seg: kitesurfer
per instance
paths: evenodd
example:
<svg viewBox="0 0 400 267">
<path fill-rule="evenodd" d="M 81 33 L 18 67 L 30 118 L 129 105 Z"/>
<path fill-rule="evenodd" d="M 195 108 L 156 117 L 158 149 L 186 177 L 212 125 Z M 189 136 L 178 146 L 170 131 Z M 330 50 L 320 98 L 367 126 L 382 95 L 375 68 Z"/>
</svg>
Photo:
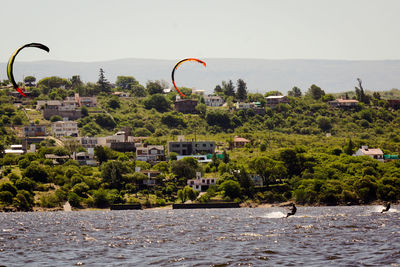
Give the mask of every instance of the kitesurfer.
<svg viewBox="0 0 400 267">
<path fill-rule="evenodd" d="M 198 59 L 194 58 L 188 58 L 180 61 L 175 65 L 171 74 L 172 82 L 174 86 L 177 91 L 182 97 L 186 97 L 178 88 L 175 83 L 174 75 L 175 71 L 179 65 L 186 61 L 194 61 L 203 64 L 205 68 L 206 67 L 206 63 Z"/>
<path fill-rule="evenodd" d="M 286 217 L 288 217 L 295 214 L 297 210 L 297 209 L 294 203 L 292 203 L 292 207 L 289 213 L 288 212 Z"/>
<path fill-rule="evenodd" d="M 384 207 L 386 208 L 382 210 L 381 213 L 389 211 L 390 207 L 390 202 L 387 202 Z"/>
<path fill-rule="evenodd" d="M 19 52 L 25 48 L 29 47 L 33 47 L 41 49 L 48 52 L 50 51 L 48 47 L 40 43 L 28 43 L 30 44 L 25 44 L 25 45 L 17 49 L 11 56 L 8 63 L 7 68 L 7 73 L 9 81 L 11 82 L 15 90 L 17 90 L 22 96 L 26 97 L 26 95 L 23 91 L 18 85 L 14 78 L 13 71 L 13 67 L 14 61 Z"/>
</svg>

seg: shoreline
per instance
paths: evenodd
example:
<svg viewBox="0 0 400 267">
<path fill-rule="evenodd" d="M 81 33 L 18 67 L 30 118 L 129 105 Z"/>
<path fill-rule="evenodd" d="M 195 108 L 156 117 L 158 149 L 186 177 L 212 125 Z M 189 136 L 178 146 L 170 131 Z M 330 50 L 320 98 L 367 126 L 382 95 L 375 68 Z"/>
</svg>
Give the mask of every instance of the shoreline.
<svg viewBox="0 0 400 267">
<path fill-rule="evenodd" d="M 33 210 L 27 212 L 65 212 L 86 211 L 84 212 L 91 211 L 110 211 L 110 208 L 74 208 L 70 211 L 66 211 L 61 207 L 49 208 L 37 207 L 33 207 Z M 271 203 L 247 203 L 245 202 L 240 204 L 240 208 L 260 208 L 265 209 L 277 207 L 282 208 L 288 207 L 293 202 Z M 300 204 L 296 203 L 296 207 L 333 207 L 356 206 L 383 206 L 384 202 L 379 201 L 375 201 L 367 204 L 353 204 L 331 205 L 325 205 L 317 204 L 311 205 L 305 204 Z M 169 205 L 147 208 L 143 205 L 142 210 L 156 210 L 154 211 L 163 210 L 172 210 L 173 205 L 171 204 Z M 9 207 L 3 207 L 0 212 L 19 212 Z M 400 205 L 399 201 L 391 203 L 394 205 Z"/>
</svg>

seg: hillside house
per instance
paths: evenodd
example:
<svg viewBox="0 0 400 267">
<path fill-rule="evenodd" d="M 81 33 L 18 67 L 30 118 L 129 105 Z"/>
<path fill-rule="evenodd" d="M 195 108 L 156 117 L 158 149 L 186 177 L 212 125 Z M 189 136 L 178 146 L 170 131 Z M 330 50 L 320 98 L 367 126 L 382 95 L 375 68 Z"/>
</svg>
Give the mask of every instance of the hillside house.
<svg viewBox="0 0 400 267">
<path fill-rule="evenodd" d="M 337 108 L 352 108 L 356 107 L 359 102 L 358 100 L 350 99 L 346 99 L 340 98 L 342 99 L 338 99 L 331 101 L 329 101 L 329 105 L 332 107 Z"/>
<path fill-rule="evenodd" d="M 182 140 L 184 141 L 170 141 L 167 143 L 168 149 L 168 154 L 172 152 L 174 152 L 178 154 L 179 155 L 185 155 L 206 154 L 214 154 L 215 150 L 215 141 L 186 141 Z"/>
<path fill-rule="evenodd" d="M 88 149 L 88 152 L 80 152 L 76 153 L 75 158 L 80 165 L 86 165 L 93 166 L 97 166 L 98 162 L 94 159 L 94 150 L 95 149 L 92 148 Z"/>
<path fill-rule="evenodd" d="M 191 187 L 194 190 L 201 192 L 205 192 L 210 186 L 211 185 L 215 185 L 217 180 L 217 178 L 205 178 L 201 177 L 201 172 L 196 172 L 196 178 L 194 179 L 188 179 L 187 181 L 187 185 Z"/>
<path fill-rule="evenodd" d="M 157 162 L 164 161 L 165 159 L 165 153 L 164 146 L 150 145 L 146 146 L 136 148 L 136 160 L 141 161 L 156 163 Z"/>
<path fill-rule="evenodd" d="M 280 104 L 287 104 L 289 102 L 287 97 L 285 96 L 269 96 L 265 98 L 266 102 L 266 106 L 270 107 L 274 107 Z"/>
<path fill-rule="evenodd" d="M 26 137 L 47 136 L 45 135 L 47 135 L 46 131 L 46 127 L 43 125 L 36 125 L 33 123 L 29 124 L 31 125 L 25 126 L 23 128 L 23 136 Z"/>
<path fill-rule="evenodd" d="M 374 148 L 372 149 L 367 146 L 362 146 L 361 148 L 356 151 L 353 155 L 354 156 L 368 156 L 377 160 L 381 162 L 384 162 L 384 155 L 381 149 L 377 148 Z"/>
<path fill-rule="evenodd" d="M 237 136 L 235 136 L 233 140 L 232 146 L 234 147 L 232 148 L 241 148 L 245 146 L 246 144 L 250 143 L 250 139 L 249 141 L 248 139 Z"/>
<path fill-rule="evenodd" d="M 235 108 L 238 110 L 244 110 L 249 109 L 253 110 L 255 114 L 262 115 L 262 116 L 265 115 L 265 109 L 262 107 L 260 102 L 239 102 L 235 103 Z"/>
<path fill-rule="evenodd" d="M 198 100 L 190 99 L 179 99 L 174 102 L 175 107 L 175 110 L 184 114 L 196 114 L 197 112 L 195 108 L 197 106 L 198 102 Z"/>
<path fill-rule="evenodd" d="M 52 134 L 56 137 L 64 137 L 68 136 L 77 137 L 78 135 L 78 127 L 77 122 L 73 121 L 58 121 L 53 123 L 52 124 Z"/>
<path fill-rule="evenodd" d="M 223 105 L 224 104 L 224 100 L 223 97 L 219 96 L 207 95 L 209 96 L 204 97 L 204 99 L 206 106 L 217 107 L 219 107 Z"/>
<path fill-rule="evenodd" d="M 143 180 L 143 185 L 150 186 L 154 186 L 157 184 L 158 178 L 158 177 L 161 173 L 161 172 L 153 170 L 141 170 L 141 168 L 139 167 L 135 167 L 135 172 L 139 172 L 147 176 L 149 178 L 145 180 Z"/>
</svg>

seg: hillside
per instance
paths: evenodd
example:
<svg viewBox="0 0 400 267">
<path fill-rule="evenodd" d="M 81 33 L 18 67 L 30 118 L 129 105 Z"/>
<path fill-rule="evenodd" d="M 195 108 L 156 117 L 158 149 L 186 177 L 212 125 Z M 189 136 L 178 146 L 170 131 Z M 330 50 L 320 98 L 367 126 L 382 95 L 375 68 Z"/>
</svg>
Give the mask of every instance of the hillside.
<svg viewBox="0 0 400 267">
<path fill-rule="evenodd" d="M 142 137 L 143 143 L 134 144 L 136 149 L 154 145 L 163 147 L 165 152 L 159 160 L 151 162 L 141 161 L 134 151 L 118 152 L 105 145 L 94 146 L 94 154 L 97 166 L 83 165 L 70 156 L 75 152 L 89 152 L 76 140 L 67 138 L 63 146 L 49 139 L 37 144 L 37 152 L 20 155 L 0 154 L 0 209 L 32 210 L 35 205 L 45 208 L 59 208 L 68 200 L 74 208 L 106 208 L 112 204 L 138 202 L 149 207 L 184 202 L 188 199 L 205 202 L 215 199 L 221 200 L 256 203 L 273 203 L 292 201 L 302 204 L 316 205 L 363 204 L 375 201 L 398 201 L 400 197 L 400 162 L 397 158 L 400 153 L 400 111 L 390 106 L 385 96 L 399 96 L 399 90 L 369 93 L 359 92 L 347 95 L 361 100 L 352 107 L 334 108 L 328 102 L 336 98 L 316 86 L 296 97 L 287 97 L 287 102 L 269 107 L 264 95 L 247 93 L 241 101 L 258 103 L 259 107 L 235 108 L 239 94 L 225 95 L 229 90 L 218 93 L 227 101 L 227 106 L 211 107 L 204 105 L 200 96 L 190 94 L 186 88 L 181 88 L 193 100 L 199 101 L 192 114 L 184 114 L 175 110 L 173 101 L 177 93 L 173 91 L 166 95 L 161 94 L 163 88 L 156 82 L 144 87 L 131 78 L 126 77 L 118 82 L 121 87 L 113 87 L 107 83 L 89 84 L 57 78 L 48 78 L 38 82 L 37 87 L 26 89 L 37 97 L 20 100 L 13 96 L 7 88 L 0 90 L 0 131 L 3 137 L 0 141 L 0 151 L 22 141 L 16 135 L 16 128 L 30 124 L 26 114 L 39 125 L 49 125 L 50 121 L 42 119 L 40 111 L 33 111 L 38 99 L 61 100 L 78 92 L 88 95 L 95 95 L 98 105 L 94 107 L 80 107 L 83 117 L 77 120 L 79 136 L 92 137 L 105 137 L 130 127 L 133 137 Z M 211 162 L 201 163 L 191 157 L 178 160 L 176 153 L 166 153 L 168 141 L 176 141 L 178 135 L 184 135 L 187 140 L 211 141 L 217 149 L 211 158 Z M 207 185 L 208 190 L 197 199 L 198 194 L 187 182 L 196 177 L 196 172 L 215 181 L 215 185 Z M 351 156 L 362 146 L 368 146 L 379 153 L 377 159 L 366 156 Z M 248 139 L 245 144 L 234 147 L 235 135 Z M 132 97 L 118 97 L 110 94 L 124 89 Z M 151 179 L 143 173 L 135 171 L 137 166 L 147 173 L 158 173 Z M 61 116 L 51 116 L 51 121 L 63 120 Z M 152 179 L 154 184 L 150 185 L 146 182 Z M 384 155 L 391 157 L 384 161 Z"/>
</svg>

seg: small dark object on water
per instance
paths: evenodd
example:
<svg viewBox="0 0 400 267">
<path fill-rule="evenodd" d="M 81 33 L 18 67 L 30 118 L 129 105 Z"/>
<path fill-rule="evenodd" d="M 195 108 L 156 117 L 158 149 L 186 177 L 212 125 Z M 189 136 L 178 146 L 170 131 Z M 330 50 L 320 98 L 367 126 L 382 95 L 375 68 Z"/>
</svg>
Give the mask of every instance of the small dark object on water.
<svg viewBox="0 0 400 267">
<path fill-rule="evenodd" d="M 381 213 L 389 211 L 390 207 L 390 202 L 387 202 L 385 206 L 385 209 L 382 210 Z"/>
<path fill-rule="evenodd" d="M 222 208 L 240 208 L 240 207 L 239 203 L 233 202 L 217 202 L 215 203 L 202 203 L 182 204 L 173 204 L 173 209 L 203 209 Z"/>
<path fill-rule="evenodd" d="M 297 210 L 297 209 L 294 203 L 293 202 L 291 210 L 289 213 L 288 212 L 286 217 L 288 217 L 292 215 L 296 215 L 295 214 Z"/>
<path fill-rule="evenodd" d="M 142 208 L 141 204 L 114 204 L 110 206 L 110 210 L 138 210 L 142 209 Z"/>
</svg>

